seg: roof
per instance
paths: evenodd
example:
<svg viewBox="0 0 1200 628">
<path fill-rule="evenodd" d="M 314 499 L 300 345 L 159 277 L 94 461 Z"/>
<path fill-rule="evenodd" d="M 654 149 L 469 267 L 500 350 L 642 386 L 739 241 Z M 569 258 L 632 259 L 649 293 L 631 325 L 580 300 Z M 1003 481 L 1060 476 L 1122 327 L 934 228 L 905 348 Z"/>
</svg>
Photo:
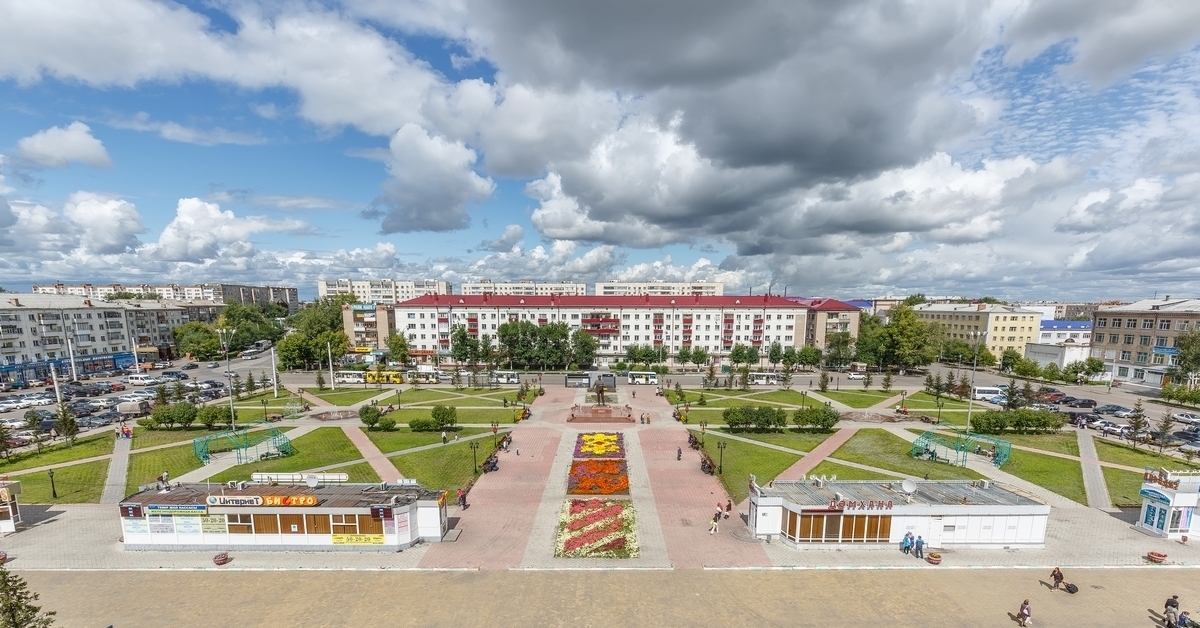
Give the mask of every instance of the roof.
<svg viewBox="0 0 1200 628">
<path fill-rule="evenodd" d="M 805 298 L 798 297 L 790 299 L 806 308 L 817 311 L 857 311 L 862 308 L 836 299 L 816 297 Z"/>
<path fill-rule="evenodd" d="M 835 500 L 874 501 L 891 501 L 903 503 L 906 497 L 902 490 L 900 481 L 822 481 L 819 487 L 815 481 L 776 481 L 760 489 L 763 495 L 783 498 L 802 506 L 821 506 Z M 912 505 L 964 505 L 964 497 L 967 505 L 995 505 L 1018 506 L 1045 505 L 1029 495 L 1011 490 L 995 482 L 990 482 L 987 488 L 982 488 L 979 483 L 968 480 L 934 481 L 919 481 L 915 481 L 917 489 L 912 495 Z"/>
<path fill-rule="evenodd" d="M 1040 328 L 1042 331 L 1067 330 L 1084 331 L 1092 329 L 1092 321 L 1079 321 L 1057 320 L 1042 320 L 1040 323 Z"/>
<path fill-rule="evenodd" d="M 1037 310 L 1025 309 L 1021 307 L 1001 304 L 979 303 L 925 303 L 914 306 L 913 310 L 917 312 L 960 313 L 1017 314 L 1042 314 Z"/>
<path fill-rule="evenodd" d="M 121 504 L 160 505 L 203 505 L 209 495 L 221 495 L 229 497 L 316 495 L 318 502 L 315 508 L 368 508 L 373 505 L 389 503 L 392 497 L 397 497 L 395 505 L 407 505 L 420 499 L 435 500 L 441 495 L 441 491 L 431 491 L 419 485 L 405 485 L 387 484 L 385 489 L 379 484 L 332 484 L 311 488 L 305 485 L 287 485 L 247 484 L 244 489 L 229 488 L 222 484 L 195 483 L 173 486 L 168 490 L 148 489 L 132 495 L 122 500 Z"/>
<path fill-rule="evenodd" d="M 493 294 L 475 295 L 440 295 L 428 294 L 396 304 L 397 306 L 424 307 L 565 307 L 603 309 L 644 307 L 679 308 L 683 307 L 732 308 L 796 308 L 805 306 L 790 299 L 772 295 L 742 295 L 714 296 L 692 295 L 663 296 L 651 295 L 497 295 Z"/>
<path fill-rule="evenodd" d="M 869 309 L 875 306 L 871 301 L 863 299 L 853 299 L 844 302 L 859 309 Z"/>
<path fill-rule="evenodd" d="M 2 293 L 0 297 L 0 309 L 10 310 L 15 309 L 82 309 L 95 308 L 122 309 L 119 304 L 77 295 L 58 295 L 34 293 Z"/>
<path fill-rule="evenodd" d="M 1138 301 L 1133 303 L 1103 308 L 1097 311 L 1098 315 L 1106 314 L 1112 312 L 1131 312 L 1146 313 L 1157 312 L 1180 313 L 1200 313 L 1200 299 L 1172 299 L 1168 297 L 1163 299 L 1154 299 Z"/>
</svg>

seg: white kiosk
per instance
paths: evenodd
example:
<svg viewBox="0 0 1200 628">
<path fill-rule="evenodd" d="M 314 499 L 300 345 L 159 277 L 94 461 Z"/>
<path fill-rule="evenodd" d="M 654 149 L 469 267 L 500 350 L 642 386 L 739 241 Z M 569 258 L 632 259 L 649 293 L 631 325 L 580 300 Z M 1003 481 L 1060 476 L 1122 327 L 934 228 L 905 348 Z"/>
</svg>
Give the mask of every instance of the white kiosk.
<svg viewBox="0 0 1200 628">
<path fill-rule="evenodd" d="M 10 481 L 6 480 L 0 480 L 0 534 L 16 533 L 16 527 L 21 521 L 19 506 L 17 497 L 22 491 L 21 483 L 17 481 Z"/>
<path fill-rule="evenodd" d="M 1200 526 L 1193 514 L 1200 498 L 1200 470 L 1172 471 L 1147 467 L 1144 471 L 1143 482 L 1139 495 L 1143 498 L 1142 510 L 1135 528 L 1149 534 L 1175 540 L 1190 534 L 1200 534 Z"/>
</svg>

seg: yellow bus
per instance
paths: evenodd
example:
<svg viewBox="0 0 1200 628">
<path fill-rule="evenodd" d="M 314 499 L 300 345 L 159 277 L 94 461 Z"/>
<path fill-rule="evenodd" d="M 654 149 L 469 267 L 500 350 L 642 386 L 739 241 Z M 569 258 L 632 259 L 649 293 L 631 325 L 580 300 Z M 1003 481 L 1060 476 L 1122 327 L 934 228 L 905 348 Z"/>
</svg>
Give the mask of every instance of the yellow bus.
<svg viewBox="0 0 1200 628">
<path fill-rule="evenodd" d="M 387 370 L 381 371 L 369 370 L 365 372 L 365 379 L 366 383 L 375 383 L 398 384 L 404 383 L 404 374 L 398 371 Z"/>
</svg>

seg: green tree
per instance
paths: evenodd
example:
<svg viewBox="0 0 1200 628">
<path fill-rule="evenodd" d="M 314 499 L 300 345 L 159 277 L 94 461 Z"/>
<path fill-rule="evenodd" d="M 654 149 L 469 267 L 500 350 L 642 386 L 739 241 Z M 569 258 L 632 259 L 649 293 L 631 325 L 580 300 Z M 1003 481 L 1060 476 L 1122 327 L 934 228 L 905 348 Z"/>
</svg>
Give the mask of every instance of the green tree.
<svg viewBox="0 0 1200 628">
<path fill-rule="evenodd" d="M 1129 439 L 1136 450 L 1138 445 L 1138 435 L 1149 428 L 1149 421 L 1145 416 L 1141 398 L 1135 401 L 1132 415 L 1127 421 L 1131 433 Z"/>
<path fill-rule="evenodd" d="M 8 441 L 11 437 L 12 431 L 6 424 L 0 422 L 0 454 L 2 454 L 5 459 L 8 459 L 11 453 L 11 449 Z"/>
<path fill-rule="evenodd" d="M 693 347 L 691 354 L 691 362 L 696 365 L 698 370 L 701 366 L 709 363 L 710 355 L 707 349 L 703 347 Z"/>
<path fill-rule="evenodd" d="M 829 432 L 841 418 L 839 413 L 829 406 L 820 405 L 798 409 L 794 414 L 793 422 L 801 429 L 808 428 L 823 432 Z"/>
<path fill-rule="evenodd" d="M 63 437 L 68 446 L 73 446 L 79 430 L 74 414 L 65 401 L 59 405 L 57 418 L 55 426 L 59 436 Z"/>
<path fill-rule="evenodd" d="M 691 361 L 692 349 L 692 345 L 682 345 L 678 351 L 675 357 L 676 362 L 684 366 L 685 370 L 687 364 Z"/>
<path fill-rule="evenodd" d="M 893 384 L 893 380 L 892 376 L 890 372 L 885 372 L 882 381 L 881 385 L 884 392 L 890 392 L 892 388 Z M 940 396 L 940 392 L 939 394 L 936 396 Z"/>
<path fill-rule="evenodd" d="M 180 352 L 186 355 L 190 355 L 199 360 L 212 360 L 221 354 L 221 346 L 219 337 L 211 325 L 201 322 L 188 322 L 173 329 L 173 335 Z"/>
<path fill-rule="evenodd" d="M 235 400 L 240 400 L 244 389 L 244 385 L 240 376 L 236 374 L 231 377 L 231 393 Z"/>
<path fill-rule="evenodd" d="M 451 330 L 451 354 L 455 361 L 458 368 L 473 368 L 475 360 L 478 354 L 478 340 L 470 334 L 465 326 L 457 325 Z"/>
<path fill-rule="evenodd" d="M 702 383 L 705 388 L 711 388 L 716 386 L 716 366 L 715 362 L 708 363 L 706 373 Z M 696 360 L 695 356 L 693 356 L 693 360 Z"/>
<path fill-rule="evenodd" d="M 186 401 L 173 405 L 171 409 L 174 424 L 179 424 L 185 431 L 193 423 L 197 420 L 199 411 L 197 407 L 191 403 Z"/>
<path fill-rule="evenodd" d="M 39 599 L 39 595 L 29 590 L 27 585 L 23 579 L 0 565 L 0 628 L 48 628 L 54 624 L 55 611 L 42 611 L 42 607 L 35 604 Z"/>
<path fill-rule="evenodd" d="M 748 365 L 754 364 L 756 368 L 761 359 L 759 349 L 754 346 L 747 346 L 745 353 L 745 363 Z"/>
<path fill-rule="evenodd" d="M 1168 409 L 1163 412 L 1158 422 L 1156 423 L 1155 428 L 1158 438 L 1160 455 L 1165 448 L 1166 444 L 1170 437 L 1174 422 L 1171 411 Z"/>
<path fill-rule="evenodd" d="M 793 381 L 794 369 L 794 365 L 790 363 L 785 363 L 780 372 L 779 382 L 781 387 L 785 389 L 790 389 Z"/>
<path fill-rule="evenodd" d="M 165 384 L 160 384 L 155 387 L 155 406 L 165 406 L 169 404 L 169 394 Z"/>
<path fill-rule="evenodd" d="M 799 350 L 797 354 L 797 362 L 801 365 L 811 369 L 816 367 L 821 362 L 822 354 L 821 350 L 814 346 L 806 345 Z"/>
<path fill-rule="evenodd" d="M 437 429 L 445 429 L 455 426 L 457 419 L 457 408 L 453 406 L 436 405 L 432 408 L 431 415 Z"/>
<path fill-rule="evenodd" d="M 177 380 L 171 389 L 171 401 L 178 402 L 184 400 L 187 396 L 188 390 L 180 380 Z"/>
<path fill-rule="evenodd" d="M 728 357 L 731 367 L 731 371 L 736 371 L 739 365 L 748 362 L 748 356 L 747 347 L 740 343 L 733 345 Z"/>
<path fill-rule="evenodd" d="M 171 406 L 163 405 L 154 407 L 150 417 L 156 429 L 164 429 L 169 430 L 174 422 L 175 416 Z"/>
<path fill-rule="evenodd" d="M 783 349 L 781 361 L 784 365 L 794 367 L 799 364 L 798 355 L 795 346 L 790 345 Z"/>
<path fill-rule="evenodd" d="M 929 325 L 923 324 L 909 306 L 899 305 L 892 309 L 889 323 L 886 328 L 885 343 L 889 363 L 897 365 L 900 369 L 910 369 L 931 363 L 936 356 L 937 346 L 934 342 L 935 334 Z"/>
<path fill-rule="evenodd" d="M 299 334 L 294 333 L 280 340 L 276 345 L 276 354 L 280 370 L 288 370 L 300 368 L 309 369 L 318 362 L 317 356 L 313 354 L 309 339 Z"/>
<path fill-rule="evenodd" d="M 873 376 L 868 372 L 866 372 L 862 381 L 863 383 L 864 390 L 869 389 L 873 382 Z"/>
<path fill-rule="evenodd" d="M 258 385 L 252 373 L 253 372 L 248 372 L 245 381 L 245 389 L 249 392 L 253 392 L 258 389 Z"/>
<path fill-rule="evenodd" d="M 1102 359 L 1094 357 L 1088 357 L 1083 364 L 1083 372 L 1089 380 L 1102 373 L 1105 371 L 1105 364 Z"/>
<path fill-rule="evenodd" d="M 835 332 L 828 335 L 826 341 L 826 350 L 825 355 L 827 363 L 839 367 L 843 366 L 851 361 L 855 354 L 855 344 L 854 339 L 849 332 Z"/>
<path fill-rule="evenodd" d="M 1038 378 L 1042 376 L 1042 368 L 1036 361 L 1025 358 L 1021 358 L 1013 367 L 1013 373 L 1019 376 L 1027 378 Z"/>
<path fill-rule="evenodd" d="M 830 381 L 830 377 L 827 370 L 822 369 L 819 376 L 818 381 L 818 389 L 822 392 L 826 392 L 828 389 Z"/>
<path fill-rule="evenodd" d="M 596 354 L 598 347 L 598 340 L 593 336 L 582 328 L 574 330 L 571 334 L 570 343 L 571 349 L 572 361 L 580 368 L 588 366 L 594 363 Z"/>
<path fill-rule="evenodd" d="M 768 349 L 767 360 L 771 365 L 773 371 L 777 370 L 779 364 L 783 359 L 783 350 L 782 345 L 778 342 L 773 342 Z"/>
<path fill-rule="evenodd" d="M 312 338 L 327 332 L 340 332 L 342 328 L 342 305 L 353 304 L 356 300 L 353 295 L 337 295 L 325 297 L 307 305 L 288 318 L 287 325 L 298 333 L 305 337 Z"/>
<path fill-rule="evenodd" d="M 379 418 L 377 426 L 379 430 L 385 432 L 393 430 L 397 423 L 395 418 L 389 415 L 384 415 Z"/>
<path fill-rule="evenodd" d="M 326 381 L 322 370 L 316 370 L 315 382 L 317 387 L 319 391 L 324 391 L 326 388 Z"/>
<path fill-rule="evenodd" d="M 528 369 L 534 364 L 538 333 L 538 329 L 535 324 L 527 320 L 511 321 L 500 325 L 497 331 L 497 338 L 499 343 L 501 360 L 508 363 L 509 368 Z"/>
<path fill-rule="evenodd" d="M 388 349 L 388 357 L 390 361 L 399 363 L 402 367 L 410 364 L 410 358 L 408 340 L 403 334 L 393 332 L 386 338 L 386 345 Z"/>
<path fill-rule="evenodd" d="M 1021 404 L 1021 400 L 1018 387 L 1015 378 L 1010 377 L 1006 391 L 1004 408 L 1011 411 L 1019 408 Z"/>
<path fill-rule="evenodd" d="M 1021 352 L 1014 349 L 1010 348 L 1003 351 L 1000 362 L 1000 370 L 1003 372 L 1010 372 L 1024 357 Z"/>
<path fill-rule="evenodd" d="M 381 418 L 381 413 L 377 406 L 369 405 L 364 405 L 359 408 L 358 412 L 361 422 L 368 427 L 368 430 L 373 429 L 379 422 Z"/>
<path fill-rule="evenodd" d="M 210 430 L 214 429 L 215 425 L 227 423 L 228 407 L 223 405 L 215 405 L 213 406 L 205 406 L 198 409 L 196 419 L 200 423 Z"/>
<path fill-rule="evenodd" d="M 917 293 L 910 295 L 903 300 L 901 304 L 910 308 L 916 305 L 924 304 L 928 301 L 927 297 L 922 293 Z"/>
<path fill-rule="evenodd" d="M 871 365 L 880 365 L 885 355 L 885 327 L 881 318 L 875 315 L 863 313 L 860 317 L 858 335 L 854 342 L 856 360 Z"/>
<path fill-rule="evenodd" d="M 1179 334 L 1174 341 L 1179 353 L 1175 356 L 1176 365 L 1170 369 L 1169 373 L 1172 379 L 1179 382 L 1187 381 L 1190 377 L 1200 373 L 1200 329 L 1193 329 Z"/>
</svg>

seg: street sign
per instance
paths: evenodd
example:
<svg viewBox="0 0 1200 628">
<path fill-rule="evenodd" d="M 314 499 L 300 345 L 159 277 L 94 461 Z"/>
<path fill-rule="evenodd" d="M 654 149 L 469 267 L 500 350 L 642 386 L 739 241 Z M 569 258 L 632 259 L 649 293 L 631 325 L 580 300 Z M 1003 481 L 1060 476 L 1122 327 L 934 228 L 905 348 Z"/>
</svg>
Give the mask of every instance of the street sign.
<svg viewBox="0 0 1200 628">
<path fill-rule="evenodd" d="M 1178 348 L 1172 347 L 1168 347 L 1157 346 L 1153 347 L 1153 354 L 1170 355 L 1178 355 L 1179 353 Z"/>
</svg>

